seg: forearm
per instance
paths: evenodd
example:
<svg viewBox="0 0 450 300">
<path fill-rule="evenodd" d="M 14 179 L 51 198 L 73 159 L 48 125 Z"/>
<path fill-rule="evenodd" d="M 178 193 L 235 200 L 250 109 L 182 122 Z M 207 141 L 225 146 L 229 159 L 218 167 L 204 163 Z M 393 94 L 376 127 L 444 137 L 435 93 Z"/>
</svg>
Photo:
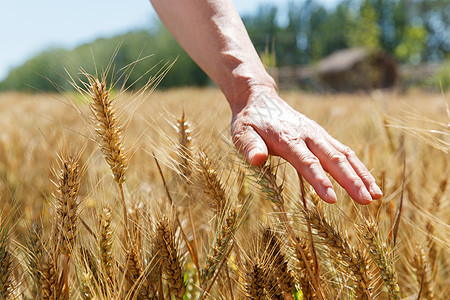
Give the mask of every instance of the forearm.
<svg viewBox="0 0 450 300">
<path fill-rule="evenodd" d="M 243 107 L 253 86 L 263 85 L 276 90 L 275 82 L 265 70 L 241 20 L 231 0 L 150 0 L 162 21 L 184 49 L 209 76 L 224 93 L 230 104 L 232 110 L 238 110 Z"/>
</svg>

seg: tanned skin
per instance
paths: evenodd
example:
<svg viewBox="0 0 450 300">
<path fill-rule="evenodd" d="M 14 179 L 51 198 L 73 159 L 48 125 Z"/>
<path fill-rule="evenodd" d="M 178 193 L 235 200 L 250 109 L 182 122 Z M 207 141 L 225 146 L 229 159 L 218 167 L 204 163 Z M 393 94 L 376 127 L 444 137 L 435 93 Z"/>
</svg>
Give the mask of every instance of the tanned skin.
<svg viewBox="0 0 450 300">
<path fill-rule="evenodd" d="M 318 124 L 292 108 L 278 95 L 275 81 L 266 71 L 231 0 L 150 0 L 161 20 L 179 43 L 193 59 L 208 75 L 222 91 L 229 103 L 232 113 L 231 129 L 233 140 L 237 148 L 243 153 L 250 164 L 259 165 L 264 163 L 269 154 L 281 156 L 294 166 L 297 171 L 311 184 L 319 196 L 328 203 L 335 203 L 337 199 L 331 182 L 325 172 L 329 173 L 348 193 L 359 204 L 369 204 L 374 199 L 380 199 L 382 193 L 374 178 L 352 150 L 332 137 Z"/>
</svg>

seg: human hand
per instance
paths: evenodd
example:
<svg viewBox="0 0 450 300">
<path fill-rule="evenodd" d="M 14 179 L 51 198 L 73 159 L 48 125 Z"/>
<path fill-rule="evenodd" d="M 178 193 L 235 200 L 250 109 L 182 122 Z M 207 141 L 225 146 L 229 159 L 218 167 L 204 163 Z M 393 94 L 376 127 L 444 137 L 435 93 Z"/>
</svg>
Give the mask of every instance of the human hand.
<svg viewBox="0 0 450 300">
<path fill-rule="evenodd" d="M 270 154 L 279 156 L 285 159 L 294 166 L 297 171 L 311 184 L 320 198 L 329 203 L 335 203 L 337 199 L 330 180 L 325 173 L 326 171 L 340 184 L 358 204 L 369 204 L 374 199 L 380 198 L 382 194 L 373 177 L 365 166 L 357 157 L 352 150 L 335 139 L 330 135 L 318 124 L 292 108 L 280 98 L 275 90 L 269 88 L 261 87 L 250 93 L 245 106 L 232 107 L 232 122 L 231 127 L 233 140 L 236 146 L 245 156 L 250 165 L 262 165 Z"/>
</svg>

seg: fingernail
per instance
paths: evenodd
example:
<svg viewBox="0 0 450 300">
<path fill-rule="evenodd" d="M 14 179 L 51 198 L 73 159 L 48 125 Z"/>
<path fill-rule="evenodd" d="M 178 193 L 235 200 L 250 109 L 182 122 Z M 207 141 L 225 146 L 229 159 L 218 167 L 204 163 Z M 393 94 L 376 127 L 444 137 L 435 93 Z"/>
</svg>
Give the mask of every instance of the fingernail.
<svg viewBox="0 0 450 300">
<path fill-rule="evenodd" d="M 337 201 L 337 197 L 333 189 L 334 188 L 329 187 L 328 189 L 327 187 L 326 194 L 327 202 L 330 203 L 336 203 Z"/>
<path fill-rule="evenodd" d="M 378 196 L 382 196 L 383 194 L 381 190 L 375 182 L 373 182 L 370 186 L 370 191 L 372 195 Z"/>
<path fill-rule="evenodd" d="M 370 202 L 372 201 L 372 197 L 366 188 L 367 187 L 361 187 L 359 191 L 359 195 L 361 200 L 368 202 Z"/>
<path fill-rule="evenodd" d="M 248 154 L 249 160 L 250 164 L 251 162 L 255 156 L 257 154 L 263 152 L 258 148 L 254 148 L 250 150 Z"/>
</svg>

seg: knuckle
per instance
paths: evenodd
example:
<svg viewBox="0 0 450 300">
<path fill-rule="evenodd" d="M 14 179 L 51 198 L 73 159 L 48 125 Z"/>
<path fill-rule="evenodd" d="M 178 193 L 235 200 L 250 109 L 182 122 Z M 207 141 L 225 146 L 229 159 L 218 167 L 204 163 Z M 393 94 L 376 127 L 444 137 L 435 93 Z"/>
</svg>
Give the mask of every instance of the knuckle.
<svg viewBox="0 0 450 300">
<path fill-rule="evenodd" d="M 336 151 L 336 152 L 331 153 L 329 156 L 330 161 L 334 163 L 339 164 L 343 163 L 347 160 L 347 156 L 343 154 Z"/>
<path fill-rule="evenodd" d="M 370 181 L 374 180 L 373 176 L 371 175 L 369 171 L 366 170 L 366 171 L 361 172 L 360 175 L 361 179 L 368 181 Z"/>
<path fill-rule="evenodd" d="M 302 163 L 309 168 L 313 167 L 318 164 L 319 164 L 319 159 L 315 156 L 311 154 L 303 154 L 302 156 L 301 154 L 299 158 Z"/>
<path fill-rule="evenodd" d="M 237 131 L 239 132 L 232 132 L 232 138 L 233 142 L 236 146 L 240 146 L 242 143 L 242 138 L 244 133 L 241 131 Z"/>
<path fill-rule="evenodd" d="M 282 131 L 280 135 L 280 140 L 285 142 L 289 147 L 294 148 L 299 144 L 302 143 L 302 138 L 298 135 L 283 131 Z"/>
<path fill-rule="evenodd" d="M 332 185 L 330 181 L 326 175 L 322 175 L 324 176 L 318 176 L 317 181 L 318 185 L 323 188 L 333 187 L 332 186 Z"/>
<path fill-rule="evenodd" d="M 349 147 L 345 146 L 342 152 L 347 158 L 351 158 L 356 157 L 356 155 L 354 151 Z"/>
</svg>

